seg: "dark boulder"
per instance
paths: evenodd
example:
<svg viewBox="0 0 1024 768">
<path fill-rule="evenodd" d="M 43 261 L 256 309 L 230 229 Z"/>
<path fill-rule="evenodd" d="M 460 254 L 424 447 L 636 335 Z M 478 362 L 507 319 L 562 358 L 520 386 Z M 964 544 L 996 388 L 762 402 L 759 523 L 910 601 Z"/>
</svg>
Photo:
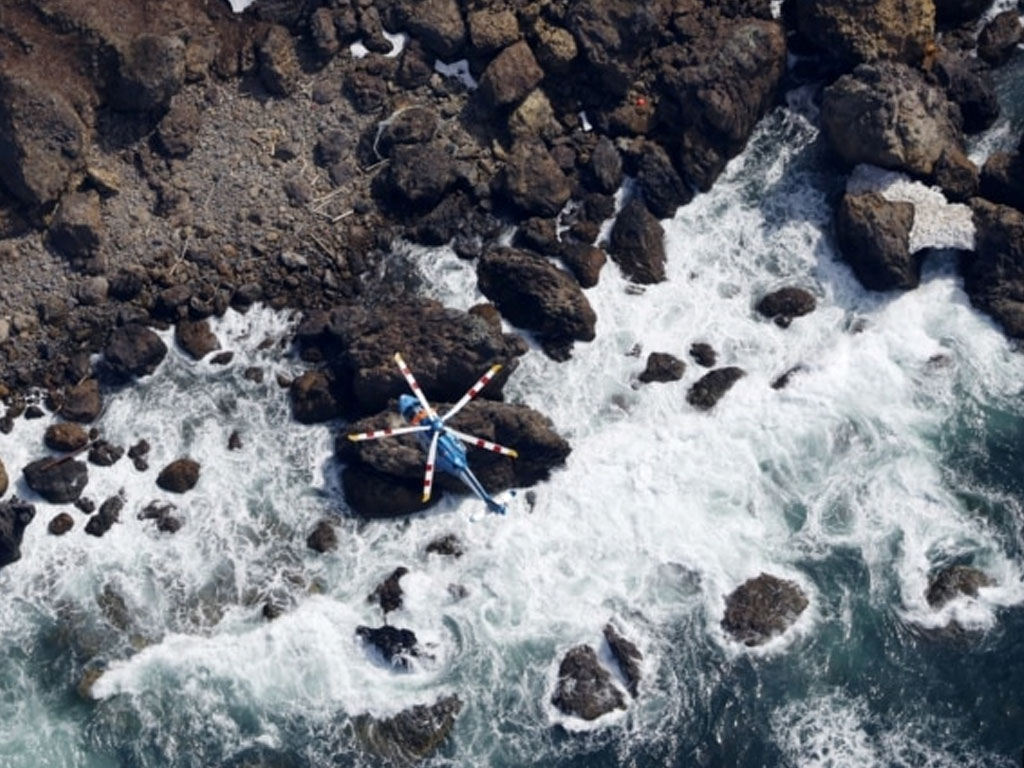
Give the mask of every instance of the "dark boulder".
<svg viewBox="0 0 1024 768">
<path fill-rule="evenodd" d="M 952 201 L 964 202 L 975 196 L 978 191 L 980 183 L 980 173 L 976 165 L 960 150 L 954 147 L 947 147 L 942 152 L 934 167 L 932 181 L 940 187 L 947 198 Z"/>
<path fill-rule="evenodd" d="M 335 24 L 335 15 L 331 8 L 321 7 L 315 10 L 310 18 L 309 26 L 310 38 L 317 56 L 323 60 L 328 60 L 337 54 L 341 48 L 341 42 L 338 38 L 338 30 Z"/>
<path fill-rule="evenodd" d="M 864 163 L 901 171 L 917 176 L 930 177 L 944 149 L 954 149 L 962 152 L 959 110 L 939 87 L 928 83 L 918 71 L 902 64 L 882 63 L 860 66 L 825 89 L 821 115 L 826 138 L 837 155 L 848 165 Z"/>
<path fill-rule="evenodd" d="M 200 128 L 200 114 L 198 109 L 193 103 L 176 99 L 169 110 L 159 122 L 155 136 L 158 148 L 165 156 L 176 159 L 184 158 L 191 154 Z"/>
<path fill-rule="evenodd" d="M 167 353 L 167 347 L 157 334 L 143 325 L 131 324 L 117 328 L 112 332 L 103 354 L 108 367 L 117 377 L 126 378 L 149 375 L 154 372 Z"/>
<path fill-rule="evenodd" d="M 450 61 L 458 55 L 465 44 L 466 28 L 457 0 L 401 0 L 396 3 L 400 26 L 419 41 L 423 47 L 445 61 Z"/>
<path fill-rule="evenodd" d="M 640 153 L 636 175 L 636 182 L 648 209 L 658 218 L 671 218 L 679 207 L 688 204 L 693 199 L 693 192 L 685 183 L 674 168 L 666 151 L 654 142 L 645 142 Z"/>
<path fill-rule="evenodd" d="M 592 188 L 603 194 L 614 194 L 621 184 L 623 179 L 623 163 L 622 158 L 612 141 L 605 136 L 602 136 L 592 151 L 588 168 L 588 181 Z"/>
<path fill-rule="evenodd" d="M 104 226 L 101 213 L 100 197 L 95 191 L 67 193 L 61 200 L 50 225 L 48 234 L 53 247 L 66 257 L 75 258 L 91 256 L 99 247 L 104 235 Z"/>
<path fill-rule="evenodd" d="M 690 350 L 691 357 L 700 365 L 707 368 L 713 368 L 717 360 L 717 354 L 711 345 L 703 342 L 696 342 L 691 345 Z"/>
<path fill-rule="evenodd" d="M 1024 212 L 1024 156 L 1020 153 L 996 152 L 989 156 L 981 170 L 981 195 L 989 201 L 1013 207 Z"/>
<path fill-rule="evenodd" d="M 489 63 L 480 80 L 479 89 L 480 96 L 489 107 L 494 108 L 506 107 L 518 103 L 538 85 L 544 77 L 544 73 L 538 64 L 529 45 L 524 41 L 520 40 L 504 50 Z"/>
<path fill-rule="evenodd" d="M 688 392 L 686 398 L 688 403 L 701 410 L 708 410 L 713 407 L 736 382 L 745 375 L 744 371 L 737 367 L 725 367 L 713 370 L 706 374 L 693 385 Z"/>
<path fill-rule="evenodd" d="M 175 493 L 184 493 L 194 488 L 198 481 L 200 473 L 200 463 L 188 458 L 182 458 L 174 461 L 163 468 L 156 479 L 157 486 L 165 490 Z"/>
<path fill-rule="evenodd" d="M 599 247 L 577 242 L 566 242 L 558 249 L 562 261 L 569 269 L 576 278 L 582 288 L 587 289 L 595 286 L 599 281 L 600 273 L 607 261 L 606 253 Z"/>
<path fill-rule="evenodd" d="M 47 206 L 56 201 L 84 167 L 84 147 L 86 128 L 71 105 L 60 95 L 31 80 L 8 75 L 0 75 L 0 183 L 20 202 L 31 207 Z"/>
<path fill-rule="evenodd" d="M 948 99 L 959 106 L 965 132 L 976 133 L 991 127 L 1001 112 L 990 68 L 980 60 L 972 57 L 963 52 L 953 52 L 942 48 L 936 55 L 930 71 L 931 77 L 944 89 Z"/>
<path fill-rule="evenodd" d="M 965 22 L 975 20 L 992 4 L 992 0 L 935 0 L 935 6 L 936 22 L 940 25 L 956 26 Z"/>
<path fill-rule="evenodd" d="M 320 423 L 338 417 L 340 410 L 329 376 L 321 371 L 307 371 L 293 381 L 289 389 L 293 416 L 298 422 L 306 424 Z"/>
<path fill-rule="evenodd" d="M 814 311 L 816 304 L 815 298 L 809 291 L 795 287 L 787 287 L 772 292 L 762 297 L 755 307 L 757 312 L 766 317 L 772 319 L 781 327 L 787 327 L 794 318 L 802 316 Z"/>
<path fill-rule="evenodd" d="M 186 46 L 179 37 L 153 34 L 144 34 L 134 37 L 117 55 L 117 70 L 108 94 L 108 102 L 116 110 L 134 112 L 148 112 L 166 108 L 175 94 L 181 89 L 185 80 L 186 58 Z"/>
<path fill-rule="evenodd" d="M 60 414 L 63 418 L 80 423 L 89 423 L 97 419 L 102 410 L 102 401 L 100 396 L 99 383 L 95 378 L 89 378 L 69 388 L 65 393 L 64 401 L 60 409 Z"/>
<path fill-rule="evenodd" d="M 525 140 L 516 142 L 508 156 L 501 178 L 501 193 L 526 216 L 552 217 L 557 215 L 569 200 L 572 191 L 570 181 L 542 142 L 538 140 Z"/>
<path fill-rule="evenodd" d="M 427 144 L 437 133 L 439 118 L 434 110 L 424 106 L 411 106 L 399 111 L 380 125 L 380 132 L 376 142 L 376 151 L 387 157 L 395 147 L 403 145 L 414 145 Z"/>
<path fill-rule="evenodd" d="M 329 520 L 323 519 L 318 522 L 314 529 L 307 538 L 307 546 L 311 549 L 322 554 L 336 549 L 338 545 L 337 535 L 333 525 Z"/>
<path fill-rule="evenodd" d="M 87 445 L 89 441 L 88 433 L 78 424 L 65 422 L 49 425 L 44 434 L 44 444 L 51 450 L 63 452 L 75 451 Z"/>
<path fill-rule="evenodd" d="M 0 498 L 2 498 L 8 489 L 9 483 L 9 479 L 4 465 L 2 461 L 0 461 Z"/>
<path fill-rule="evenodd" d="M 446 308 L 436 301 L 409 299 L 398 302 L 385 302 L 371 307 L 358 306 L 327 312 L 310 313 L 297 331 L 297 340 L 302 349 L 318 349 L 330 367 L 339 393 L 345 393 L 344 404 L 357 414 L 377 413 L 385 408 L 390 400 L 409 390 L 394 360 L 395 352 L 400 350 L 430 400 L 455 402 L 490 365 L 501 362 L 505 367 L 480 394 L 485 398 L 499 397 L 504 383 L 517 364 L 515 358 L 527 351 L 520 338 L 503 335 L 500 328 L 473 314 Z"/>
<path fill-rule="evenodd" d="M 399 205 L 421 210 L 433 207 L 450 191 L 456 180 L 455 162 L 451 154 L 438 142 L 432 142 L 422 145 L 399 145 L 392 150 L 390 166 L 384 178 L 386 182 L 382 190 L 384 195 Z"/>
<path fill-rule="evenodd" d="M 479 54 L 489 54 L 509 46 L 517 41 L 521 35 L 517 18 L 514 12 L 506 8 L 498 9 L 483 8 L 469 13 L 468 18 L 469 39 L 474 50 Z"/>
<path fill-rule="evenodd" d="M 676 381 L 682 378 L 685 368 L 685 363 L 672 355 L 667 353 L 652 352 L 648 357 L 646 367 L 638 378 L 643 383 Z"/>
<path fill-rule="evenodd" d="M 175 327 L 175 342 L 191 357 L 196 360 L 200 360 L 211 352 L 220 348 L 219 340 L 210 328 L 209 322 L 205 319 L 196 321 L 186 320 L 179 320 Z"/>
<path fill-rule="evenodd" d="M 68 503 L 77 499 L 88 482 L 88 470 L 85 462 L 48 458 L 43 458 L 29 464 L 23 470 L 24 477 L 30 488 L 51 503 L 58 504 Z"/>
<path fill-rule="evenodd" d="M 932 575 L 925 595 L 928 603 L 932 608 L 941 609 L 946 603 L 960 595 L 965 595 L 971 597 L 977 597 L 979 588 L 993 585 L 993 581 L 981 570 L 966 566 L 949 566 Z"/>
<path fill-rule="evenodd" d="M 426 548 L 426 552 L 446 556 L 451 556 L 457 558 L 461 557 L 464 553 L 464 549 L 462 543 L 456 535 L 448 533 L 429 542 Z"/>
<path fill-rule="evenodd" d="M 864 287 L 873 290 L 909 289 L 917 287 L 920 281 L 920 255 L 910 254 L 910 233 L 914 219 L 914 205 L 906 202 L 890 202 L 877 193 L 870 192 L 858 195 L 845 194 L 839 207 L 836 222 L 836 233 L 838 249 Z"/>
<path fill-rule="evenodd" d="M 974 306 L 989 314 L 1000 323 L 1007 335 L 1013 338 L 1024 338 L 1024 214 L 1014 209 L 977 198 L 972 201 L 973 217 L 976 231 L 974 253 L 965 255 L 960 261 L 960 270 L 964 278 L 964 288 Z"/>
<path fill-rule="evenodd" d="M 1001 65 L 1010 59 L 1024 35 L 1017 10 L 1007 10 L 994 17 L 982 30 L 978 37 L 977 53 L 980 58 L 994 66 Z"/>
<path fill-rule="evenodd" d="M 292 37 L 286 28 L 279 25 L 271 25 L 258 47 L 259 71 L 260 79 L 267 92 L 276 96 L 287 96 L 293 92 L 297 86 L 301 70 Z"/>
<path fill-rule="evenodd" d="M 484 254 L 477 264 L 478 285 L 482 293 L 495 304 L 503 316 L 514 324 L 534 332 L 544 341 L 559 344 L 574 341 L 591 341 L 595 336 L 596 315 L 577 281 L 546 259 L 529 252 L 508 248 L 496 248 Z"/>
<path fill-rule="evenodd" d="M 570 649 L 560 663 L 555 692 L 550 701 L 563 712 L 590 721 L 616 710 L 626 708 L 624 697 L 620 689 L 614 685 L 607 670 L 599 664 L 594 648 L 588 645 L 581 645 Z"/>
<path fill-rule="evenodd" d="M 402 607 L 404 594 L 400 584 L 400 579 L 409 572 L 403 565 L 393 571 L 383 582 L 376 586 L 372 593 L 367 598 L 368 602 L 379 604 L 384 614 L 397 610 Z"/>
<path fill-rule="evenodd" d="M 118 495 L 107 498 L 101 505 L 97 513 L 88 520 L 85 527 L 85 533 L 97 537 L 102 537 L 114 524 L 120 520 L 120 513 L 123 509 L 125 501 L 123 496 Z"/>
<path fill-rule="evenodd" d="M 627 689 L 631 696 L 635 698 L 638 693 L 638 686 L 642 676 L 641 664 L 643 660 L 643 655 L 635 644 L 621 635 L 612 623 L 607 623 L 603 630 L 604 637 L 626 681 Z"/>
<path fill-rule="evenodd" d="M 622 208 L 612 228 L 608 247 L 609 255 L 619 266 L 627 278 L 634 282 L 645 284 L 661 282 L 665 279 L 665 260 L 664 231 L 659 221 L 648 210 L 641 199 L 634 198 Z"/>
<path fill-rule="evenodd" d="M 408 669 L 410 657 L 416 657 L 420 655 L 417 638 L 411 630 L 398 628 L 386 625 L 378 628 L 372 628 L 365 626 L 357 626 L 356 635 L 366 643 L 374 647 L 381 655 L 388 664 L 400 669 Z"/>
<path fill-rule="evenodd" d="M 21 500 L 16 495 L 7 501 L 0 503 L 0 569 L 20 559 L 21 555 L 20 547 L 25 529 L 33 519 L 35 515 L 35 506 Z"/>
<path fill-rule="evenodd" d="M 51 519 L 47 527 L 48 532 L 52 535 L 57 536 L 63 535 L 72 529 L 74 525 L 74 520 L 72 516 L 65 512 L 61 512 Z"/>
<path fill-rule="evenodd" d="M 763 573 L 757 577 L 747 580 L 726 598 L 726 608 L 721 627 L 736 640 L 748 646 L 761 645 L 791 626 L 808 605 L 808 599 L 796 583 Z"/>
<path fill-rule="evenodd" d="M 515 459 L 472 447 L 468 449 L 469 465 L 484 486 L 493 494 L 510 487 L 528 487 L 548 477 L 552 469 L 563 464 L 570 451 L 568 443 L 555 433 L 549 420 L 526 406 L 475 400 L 451 419 L 450 425 L 460 431 L 515 449 L 520 455 Z M 347 465 L 342 477 L 347 502 L 358 515 L 366 517 L 390 517 L 422 510 L 421 493 L 425 454 L 413 436 L 401 436 L 396 439 L 354 442 L 341 438 L 336 444 L 339 459 Z M 447 491 L 468 493 L 467 489 L 456 479 L 442 473 L 435 476 L 435 498 Z M 382 415 L 350 424 L 346 432 L 364 431 L 381 427 L 385 420 Z M 441 413 L 446 407 L 443 402 L 433 402 Z"/>
<path fill-rule="evenodd" d="M 88 459 L 89 463 L 99 466 L 107 467 L 112 466 L 124 455 L 125 451 L 123 447 L 112 444 L 103 439 L 94 441 L 91 446 L 88 455 Z"/>
<path fill-rule="evenodd" d="M 416 705 L 384 720 L 368 715 L 359 715 L 353 722 L 356 733 L 366 749 L 391 765 L 410 765 L 421 762 L 435 752 L 449 734 L 462 707 L 462 701 L 454 694 L 439 699 L 431 705 Z"/>
<path fill-rule="evenodd" d="M 794 0 L 796 24 L 801 34 L 824 52 L 846 64 L 884 60 L 893 60 L 915 65 L 922 60 L 935 37 L 935 6 L 932 0 L 876 0 L 868 4 L 857 0 Z"/>
</svg>

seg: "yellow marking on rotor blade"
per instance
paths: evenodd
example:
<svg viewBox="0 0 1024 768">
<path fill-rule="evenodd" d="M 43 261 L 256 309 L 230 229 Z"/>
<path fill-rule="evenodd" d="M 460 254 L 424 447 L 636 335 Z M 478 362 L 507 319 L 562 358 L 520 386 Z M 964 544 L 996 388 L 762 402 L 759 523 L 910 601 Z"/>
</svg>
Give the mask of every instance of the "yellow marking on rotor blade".
<svg viewBox="0 0 1024 768">
<path fill-rule="evenodd" d="M 350 441 L 358 441 L 359 439 L 359 434 L 348 434 L 347 436 Z"/>
<path fill-rule="evenodd" d="M 509 449 L 509 453 L 510 457 L 514 458 L 518 458 L 519 455 L 518 452 L 512 449 Z"/>
</svg>

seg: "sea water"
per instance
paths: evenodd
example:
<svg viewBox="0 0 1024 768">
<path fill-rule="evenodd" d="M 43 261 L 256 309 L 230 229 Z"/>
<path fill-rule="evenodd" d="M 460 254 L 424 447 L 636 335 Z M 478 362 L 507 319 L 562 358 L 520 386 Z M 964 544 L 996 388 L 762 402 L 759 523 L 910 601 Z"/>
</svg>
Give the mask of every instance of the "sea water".
<svg viewBox="0 0 1024 768">
<path fill-rule="evenodd" d="M 361 522 L 349 516 L 331 447 L 340 423 L 304 427 L 290 420 L 287 393 L 277 382 L 302 370 L 286 344 L 297 317 L 260 308 L 218 319 L 213 329 L 235 357 L 227 367 L 190 361 L 173 346 L 157 373 L 109 397 L 98 427 L 112 443 L 151 442 L 148 471 L 137 472 L 125 458 L 109 469 L 91 467 L 86 495 L 99 501 L 124 489 L 122 520 L 101 539 L 85 535 L 83 514 L 67 536 L 51 537 L 44 528 L 58 509 L 35 498 L 19 479 L 12 490 L 35 501 L 39 514 L 25 534 L 22 560 L 0 572 L 0 764 L 12 768 L 264 764 L 304 766 L 379 764 L 354 738 L 350 719 L 364 713 L 382 716 L 455 692 L 465 704 L 451 736 L 429 764 L 457 766 L 1014 766 L 1020 758 L 1024 664 L 1021 566 L 1024 438 L 1024 358 L 988 318 L 971 308 L 948 251 L 929 256 L 920 288 L 906 293 L 866 293 L 836 255 L 829 217 L 848 180 L 831 167 L 807 90 L 767 117 L 715 187 L 666 221 L 669 278 L 656 286 L 634 287 L 610 263 L 587 295 L 598 315 L 597 338 L 557 364 L 532 345 L 507 386 L 507 397 L 548 414 L 574 451 L 549 481 L 509 499 L 509 516 L 481 516 L 478 500 L 449 497 L 432 512 L 401 521 Z M 562 714 L 550 704 L 559 660 L 575 644 L 590 643 L 610 662 L 600 631 L 612 618 L 645 654 L 640 694 L 624 711 L 588 724 Z M 790 630 L 758 649 L 738 645 L 721 630 L 725 595 L 763 571 L 798 583 L 810 605 Z M 404 605 L 388 621 L 415 631 L 426 654 L 406 674 L 390 669 L 356 640 L 355 627 L 383 622 L 367 594 L 399 564 L 407 567 Z M 415 267 L 422 293 L 462 309 L 480 301 L 472 265 L 446 251 L 398 247 L 392 259 Z M 738 365 L 747 373 L 709 413 L 695 411 L 684 398 L 703 370 L 686 355 L 692 342 L 710 342 L 723 365 Z M 930 573 L 950 563 L 982 568 L 994 584 L 934 611 L 924 599 Z M 783 330 L 752 309 L 765 292 L 792 284 L 814 293 L 818 309 Z M 11 475 L 43 452 L 44 420 L 24 421 L 0 440 L 0 454 Z M 184 455 L 202 463 L 199 484 L 182 497 L 164 493 L 153 482 L 161 466 Z M 641 385 L 636 378 L 655 350 L 688 360 L 682 382 Z M 152 500 L 172 502 L 185 525 L 172 536 L 135 517 Z M 337 521 L 340 547 L 324 556 L 307 549 L 304 538 L 323 516 Z M 863 168 L 854 179 L 931 205 L 930 192 Z M 451 531 L 465 543 L 461 559 L 425 554 L 426 543 Z M 968 221 L 919 232 L 920 238 L 971 238 Z M 982 141 L 1007 143 L 1020 131 L 1013 112 Z M 269 623 L 260 612 L 269 598 L 289 607 Z M 770 387 L 781 374 L 798 367 L 785 389 Z M 265 373 L 261 384 L 242 375 L 254 365 Z M 242 438 L 241 450 L 226 448 L 233 430 Z"/>
</svg>

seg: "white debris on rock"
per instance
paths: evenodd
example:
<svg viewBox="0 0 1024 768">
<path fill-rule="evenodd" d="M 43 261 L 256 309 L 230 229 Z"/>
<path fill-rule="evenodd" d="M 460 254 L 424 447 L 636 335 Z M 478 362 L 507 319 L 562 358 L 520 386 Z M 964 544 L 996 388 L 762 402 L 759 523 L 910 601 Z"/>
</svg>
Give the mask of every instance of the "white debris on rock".
<svg viewBox="0 0 1024 768">
<path fill-rule="evenodd" d="M 434 70 L 443 76 L 460 80 L 469 90 L 475 90 L 478 86 L 477 82 L 470 73 L 468 61 L 464 59 L 450 63 L 446 63 L 438 59 L 435 62 Z"/>
<path fill-rule="evenodd" d="M 252 4 L 255 0 L 228 0 L 234 13 L 240 13 Z"/>
<path fill-rule="evenodd" d="M 406 34 L 401 32 L 392 34 L 382 29 L 383 37 L 390 43 L 392 47 L 390 51 L 384 55 L 388 58 L 394 58 L 400 55 L 405 48 L 408 38 Z"/>
<path fill-rule="evenodd" d="M 912 253 L 926 248 L 974 250 L 975 231 L 971 209 L 967 205 L 948 202 L 938 187 L 930 187 L 903 174 L 864 164 L 855 167 L 847 182 L 846 191 L 850 194 L 861 194 L 872 191 L 877 192 L 887 200 L 895 202 L 909 202 L 915 205 L 914 223 L 910 234 L 910 249 Z"/>
<path fill-rule="evenodd" d="M 358 40 L 350 44 L 349 49 L 353 58 L 363 58 L 369 54 L 369 49 L 367 49 L 361 40 Z"/>
</svg>

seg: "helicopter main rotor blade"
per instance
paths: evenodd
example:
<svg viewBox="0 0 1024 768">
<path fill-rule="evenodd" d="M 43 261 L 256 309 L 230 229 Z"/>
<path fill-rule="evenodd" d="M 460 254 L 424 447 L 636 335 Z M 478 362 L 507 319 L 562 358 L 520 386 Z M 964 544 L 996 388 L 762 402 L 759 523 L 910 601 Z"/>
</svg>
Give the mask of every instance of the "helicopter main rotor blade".
<svg viewBox="0 0 1024 768">
<path fill-rule="evenodd" d="M 430 428 L 427 426 L 408 426 L 410 427 L 388 428 L 358 433 L 352 433 L 347 436 L 350 441 L 361 441 L 378 439 L 412 433 L 426 431 Z"/>
<path fill-rule="evenodd" d="M 411 389 L 426 411 L 428 416 L 432 418 L 437 418 L 437 414 L 425 397 L 419 385 L 411 371 L 399 353 L 395 352 L 394 359 Z"/>
<path fill-rule="evenodd" d="M 493 442 L 489 441 L 446 427 L 446 431 L 463 441 L 474 446 L 514 458 L 518 458 L 518 453 L 514 450 Z"/>
<path fill-rule="evenodd" d="M 441 432 L 439 431 L 434 433 L 429 447 L 424 476 L 422 502 L 424 503 L 429 502 L 431 495 L 435 461 L 438 443 Z"/>
<path fill-rule="evenodd" d="M 489 369 L 463 396 L 448 412 L 441 417 L 442 422 L 446 421 L 457 413 L 477 395 L 501 369 L 503 365 L 497 364 Z"/>
</svg>

